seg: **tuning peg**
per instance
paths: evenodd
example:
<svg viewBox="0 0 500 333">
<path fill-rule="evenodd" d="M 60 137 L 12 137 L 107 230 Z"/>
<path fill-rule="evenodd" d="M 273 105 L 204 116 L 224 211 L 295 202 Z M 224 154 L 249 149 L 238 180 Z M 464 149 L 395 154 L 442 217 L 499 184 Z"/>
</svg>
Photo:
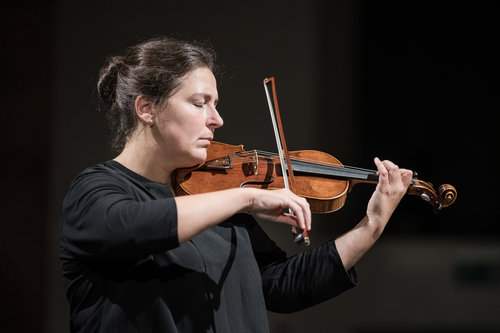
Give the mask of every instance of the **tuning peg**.
<svg viewBox="0 0 500 333">
<path fill-rule="evenodd" d="M 424 193 L 423 193 L 421 194 L 420 195 L 420 196 L 424 201 L 429 202 L 430 200 L 430 198 L 428 194 Z"/>
</svg>

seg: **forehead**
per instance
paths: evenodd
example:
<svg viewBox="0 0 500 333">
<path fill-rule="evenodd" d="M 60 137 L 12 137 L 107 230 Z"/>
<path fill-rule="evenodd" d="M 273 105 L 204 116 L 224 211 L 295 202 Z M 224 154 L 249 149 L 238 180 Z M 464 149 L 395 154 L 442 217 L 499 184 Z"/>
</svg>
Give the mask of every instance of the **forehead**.
<svg viewBox="0 0 500 333">
<path fill-rule="evenodd" d="M 217 97 L 217 86 L 215 77 L 211 70 L 205 67 L 201 67 L 193 70 L 187 73 L 182 80 L 182 84 L 179 89 L 178 93 L 211 95 Z"/>
</svg>

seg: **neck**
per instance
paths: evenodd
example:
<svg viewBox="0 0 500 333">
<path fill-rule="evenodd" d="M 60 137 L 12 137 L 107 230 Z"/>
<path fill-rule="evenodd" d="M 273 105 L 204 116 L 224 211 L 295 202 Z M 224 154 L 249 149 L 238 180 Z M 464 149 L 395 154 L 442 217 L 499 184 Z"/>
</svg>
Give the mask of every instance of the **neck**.
<svg viewBox="0 0 500 333">
<path fill-rule="evenodd" d="M 156 146 L 151 144 L 147 144 L 147 141 L 134 139 L 132 138 L 127 143 L 124 149 L 114 160 L 118 162 L 136 173 L 155 182 L 166 184 L 172 188 L 172 174 L 175 169 L 168 164 L 168 159 L 162 157 L 161 152 L 157 151 Z"/>
</svg>

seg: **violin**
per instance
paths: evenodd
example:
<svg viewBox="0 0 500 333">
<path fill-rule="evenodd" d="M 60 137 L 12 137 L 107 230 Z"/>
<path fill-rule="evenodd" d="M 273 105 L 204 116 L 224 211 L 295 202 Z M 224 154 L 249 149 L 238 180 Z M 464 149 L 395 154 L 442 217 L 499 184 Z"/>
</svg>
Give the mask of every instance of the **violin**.
<svg viewBox="0 0 500 333">
<path fill-rule="evenodd" d="M 232 145 L 213 141 L 207 151 L 207 159 L 203 164 L 190 168 L 178 169 L 174 176 L 174 187 L 177 195 L 197 194 L 202 193 L 240 187 L 254 187 L 262 189 L 279 189 L 285 187 L 281 164 L 278 154 L 254 150 L 246 151 L 243 145 Z M 347 195 L 357 183 L 377 184 L 378 180 L 377 171 L 355 167 L 345 166 L 335 157 L 327 153 L 314 150 L 289 151 L 290 160 L 294 175 L 295 193 L 307 200 L 313 213 L 329 213 L 341 209 L 345 204 Z M 437 192 L 431 184 L 416 178 L 415 174 L 406 194 L 419 196 L 437 211 L 454 203 L 457 197 L 457 190 L 451 185 L 447 184 L 439 185 Z"/>
<path fill-rule="evenodd" d="M 196 194 L 239 187 L 255 187 L 263 189 L 271 189 L 288 188 L 297 195 L 307 199 L 312 213 L 326 213 L 333 212 L 342 208 L 346 200 L 346 195 L 357 183 L 378 183 L 377 171 L 360 168 L 344 166 L 339 160 L 330 154 L 314 150 L 288 151 L 285 140 L 277 99 L 275 81 L 272 77 L 264 79 L 264 85 L 278 150 L 278 154 L 270 153 L 256 150 L 246 151 L 243 145 L 236 146 L 217 142 L 212 142 L 207 151 L 207 160 L 202 164 L 191 168 L 175 170 L 174 179 L 174 188 L 177 195 Z M 417 179 L 415 172 L 407 193 L 413 195 L 417 195 L 432 205 L 436 211 L 448 206 L 456 200 L 457 192 L 455 188 L 448 184 L 442 184 L 436 192 L 431 184 Z M 305 241 L 306 246 L 310 244 L 307 230 L 297 231 L 297 227 L 291 227 L 295 242 Z"/>
</svg>

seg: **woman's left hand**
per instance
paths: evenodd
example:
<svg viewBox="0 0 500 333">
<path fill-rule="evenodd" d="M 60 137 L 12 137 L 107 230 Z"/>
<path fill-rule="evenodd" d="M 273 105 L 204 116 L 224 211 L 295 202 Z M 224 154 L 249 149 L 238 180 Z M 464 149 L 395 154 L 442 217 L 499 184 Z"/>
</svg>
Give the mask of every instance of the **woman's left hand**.
<svg viewBox="0 0 500 333">
<path fill-rule="evenodd" d="M 374 159 L 375 163 L 377 167 L 379 179 L 377 186 L 368 204 L 367 211 L 367 216 L 370 221 L 374 222 L 383 229 L 402 198 L 406 193 L 411 181 L 413 174 L 411 170 L 401 169 L 395 164 L 387 160 L 381 161 L 377 158 Z"/>
</svg>

